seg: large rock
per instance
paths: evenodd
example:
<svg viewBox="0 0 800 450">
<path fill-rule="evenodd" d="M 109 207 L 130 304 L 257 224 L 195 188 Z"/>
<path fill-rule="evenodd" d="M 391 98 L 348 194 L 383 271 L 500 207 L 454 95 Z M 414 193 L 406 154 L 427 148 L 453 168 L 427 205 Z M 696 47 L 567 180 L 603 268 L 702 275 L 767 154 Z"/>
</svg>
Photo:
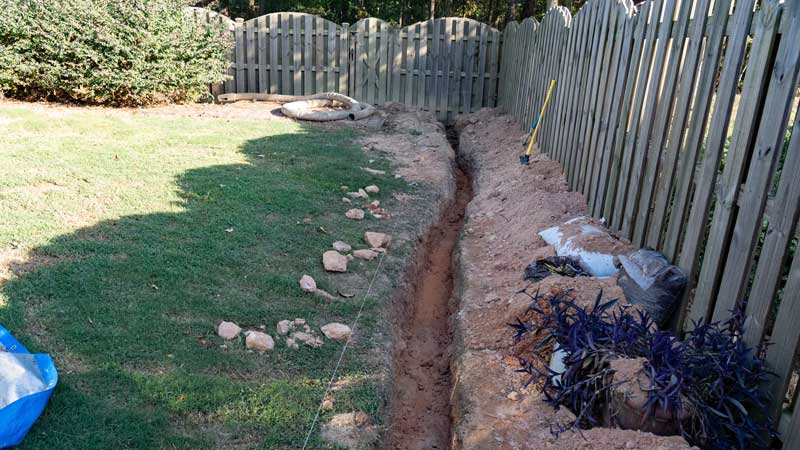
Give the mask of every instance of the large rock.
<svg viewBox="0 0 800 450">
<path fill-rule="evenodd" d="M 356 208 L 355 208 L 348 210 L 345 214 L 346 217 L 353 220 L 363 220 L 365 216 L 364 210 Z"/>
<path fill-rule="evenodd" d="M 339 323 L 329 323 L 329 324 L 322 326 L 321 330 L 326 337 L 333 340 L 342 341 L 346 341 L 351 334 L 351 330 L 349 326 Z"/>
<path fill-rule="evenodd" d="M 334 250 L 329 250 L 331 251 L 326 251 L 323 255 L 323 265 L 326 271 L 335 272 L 346 272 L 348 259 L 343 255 Z"/>
<path fill-rule="evenodd" d="M 251 331 L 246 334 L 245 344 L 248 349 L 260 352 L 265 352 L 273 350 L 274 346 L 274 340 L 270 335 L 257 331 Z"/>
<path fill-rule="evenodd" d="M 378 253 L 368 249 L 359 249 L 361 250 L 356 250 L 353 252 L 353 256 L 357 258 L 368 260 L 371 260 L 375 258 L 378 254 Z"/>
<path fill-rule="evenodd" d="M 365 240 L 368 245 L 372 248 L 388 248 L 391 241 L 391 236 L 387 234 L 376 232 L 371 232 L 367 231 L 369 232 L 365 232 Z"/>
<path fill-rule="evenodd" d="M 307 275 L 303 275 L 301 278 L 299 283 L 302 290 L 306 292 L 314 292 L 317 288 L 316 282 L 311 276 Z"/>
<path fill-rule="evenodd" d="M 226 340 L 231 340 L 237 338 L 240 332 L 241 332 L 241 328 L 236 324 L 232 322 L 222 321 L 219 325 L 217 330 L 217 334 L 222 338 Z"/>
</svg>

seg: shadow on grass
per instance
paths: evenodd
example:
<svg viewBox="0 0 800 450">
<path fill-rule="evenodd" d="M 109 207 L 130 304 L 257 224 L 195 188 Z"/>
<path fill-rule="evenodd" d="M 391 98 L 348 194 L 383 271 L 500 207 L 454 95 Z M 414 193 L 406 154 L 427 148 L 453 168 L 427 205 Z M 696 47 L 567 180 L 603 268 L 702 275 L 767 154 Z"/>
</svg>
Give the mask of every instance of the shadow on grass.
<svg viewBox="0 0 800 450">
<path fill-rule="evenodd" d="M 329 341 L 320 349 L 289 350 L 281 340 L 271 354 L 247 353 L 241 340 L 224 344 L 213 332 L 219 320 L 234 320 L 247 330 L 264 326 L 272 335 L 276 321 L 301 316 L 317 327 L 329 319 L 346 321 L 355 314 L 355 302 L 324 304 L 296 288 L 301 273 L 314 275 L 324 286 L 333 280 L 321 271 L 319 256 L 334 240 L 359 241 L 365 224 L 345 220 L 339 194 L 341 185 L 362 186 L 379 182 L 386 193 L 402 186 L 398 180 L 381 179 L 357 169 L 367 164 L 366 156 L 351 143 L 351 131 L 326 131 L 309 127 L 301 133 L 271 136 L 248 141 L 241 150 L 250 163 L 207 167 L 187 171 L 176 179 L 182 212 L 125 216 L 64 235 L 31 252 L 29 263 L 16 269 L 16 277 L 0 286 L 9 303 L 0 309 L 0 320 L 34 351 L 51 353 L 62 376 L 51 403 L 20 449 L 297 448 L 313 416 L 340 345 Z M 337 408 L 375 411 L 381 404 L 369 387 L 360 387 L 337 403 Z M 343 376 L 368 380 L 372 366 L 369 361 L 353 357 L 345 361 Z M 367 271 L 337 278 L 355 286 Z M 386 168 L 386 162 L 379 161 L 371 166 Z M 373 344 L 367 340 L 356 345 L 367 347 Z M 367 309 L 379 307 L 370 301 Z"/>
</svg>

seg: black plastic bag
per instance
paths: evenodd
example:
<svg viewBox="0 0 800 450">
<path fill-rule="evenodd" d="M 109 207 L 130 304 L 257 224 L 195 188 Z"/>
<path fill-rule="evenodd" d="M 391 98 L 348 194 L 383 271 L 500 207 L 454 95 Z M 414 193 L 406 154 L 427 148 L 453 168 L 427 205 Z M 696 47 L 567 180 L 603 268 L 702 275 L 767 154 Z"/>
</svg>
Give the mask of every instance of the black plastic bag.
<svg viewBox="0 0 800 450">
<path fill-rule="evenodd" d="M 678 267 L 670 264 L 668 260 L 659 252 L 648 249 L 640 249 L 627 255 L 619 255 L 618 260 L 621 266 L 618 284 L 622 289 L 627 300 L 630 304 L 639 305 L 650 314 L 654 321 L 662 328 L 668 324 L 685 289 L 688 281 L 686 274 Z"/>
<path fill-rule="evenodd" d="M 535 260 L 525 269 L 524 280 L 532 280 L 537 282 L 553 274 L 571 277 L 580 276 L 587 276 L 591 275 L 582 268 L 578 258 L 567 256 L 553 256 L 542 259 Z"/>
</svg>

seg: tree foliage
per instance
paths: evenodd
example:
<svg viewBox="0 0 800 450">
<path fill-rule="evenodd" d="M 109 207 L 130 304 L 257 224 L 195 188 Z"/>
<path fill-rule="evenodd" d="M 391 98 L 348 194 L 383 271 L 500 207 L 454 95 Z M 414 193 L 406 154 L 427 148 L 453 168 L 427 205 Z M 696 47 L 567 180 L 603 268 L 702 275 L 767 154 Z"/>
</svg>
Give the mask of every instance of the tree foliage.
<svg viewBox="0 0 800 450">
<path fill-rule="evenodd" d="M 519 20 L 532 16 L 540 20 L 546 12 L 551 0 L 198 0 L 193 3 L 197 6 L 209 7 L 232 17 L 250 18 L 263 14 L 285 11 L 295 11 L 315 14 L 337 23 L 353 23 L 362 18 L 369 17 L 377 17 L 392 23 L 405 25 L 429 19 L 432 4 L 435 11 L 435 17 L 455 16 L 472 18 L 497 27 L 503 27 L 509 18 Z M 585 0 L 568 0 L 558 2 L 574 12 L 585 3 Z"/>
</svg>

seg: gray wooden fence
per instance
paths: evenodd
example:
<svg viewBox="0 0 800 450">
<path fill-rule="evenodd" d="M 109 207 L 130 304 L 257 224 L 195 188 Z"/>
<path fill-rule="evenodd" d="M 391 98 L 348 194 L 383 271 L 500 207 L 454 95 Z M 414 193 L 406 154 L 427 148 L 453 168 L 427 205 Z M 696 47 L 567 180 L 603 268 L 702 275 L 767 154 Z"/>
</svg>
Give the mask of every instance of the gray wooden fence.
<svg viewBox="0 0 800 450">
<path fill-rule="evenodd" d="M 699 319 L 726 319 L 737 304 L 746 304 L 746 342 L 756 345 L 766 337 L 775 343 L 767 351 L 767 361 L 778 375 L 768 387 L 773 397 L 772 410 L 783 434 L 784 448 L 800 449 L 800 407 L 795 407 L 796 398 L 784 400 L 793 371 L 800 335 L 800 254 L 796 253 L 800 205 L 800 125 L 798 121 L 798 72 L 800 68 L 800 1 L 742 0 L 650 0 L 635 8 L 629 1 L 591 0 L 572 18 L 562 7 L 550 10 L 541 22 L 510 23 L 504 32 L 499 106 L 517 118 L 523 127 L 529 126 L 541 105 L 550 79 L 557 79 L 556 91 L 541 126 L 539 148 L 561 162 L 571 187 L 586 196 L 592 214 L 637 245 L 659 249 L 691 275 L 693 289 L 686 297 L 678 323 L 684 327 Z"/>
<path fill-rule="evenodd" d="M 231 57 L 231 78 L 217 92 L 256 92 L 298 95 L 335 91 L 351 96 L 360 101 L 377 104 L 393 101 L 436 113 L 442 119 L 452 118 L 456 114 L 496 105 L 501 40 L 499 31 L 485 24 L 464 18 L 440 18 L 399 28 L 379 19 L 367 18 L 356 23 L 339 25 L 316 16 L 302 13 L 273 13 L 245 21 L 232 21 L 208 10 L 195 8 L 190 11 L 199 20 L 212 23 L 223 23 L 232 33 L 235 44 Z"/>
</svg>

